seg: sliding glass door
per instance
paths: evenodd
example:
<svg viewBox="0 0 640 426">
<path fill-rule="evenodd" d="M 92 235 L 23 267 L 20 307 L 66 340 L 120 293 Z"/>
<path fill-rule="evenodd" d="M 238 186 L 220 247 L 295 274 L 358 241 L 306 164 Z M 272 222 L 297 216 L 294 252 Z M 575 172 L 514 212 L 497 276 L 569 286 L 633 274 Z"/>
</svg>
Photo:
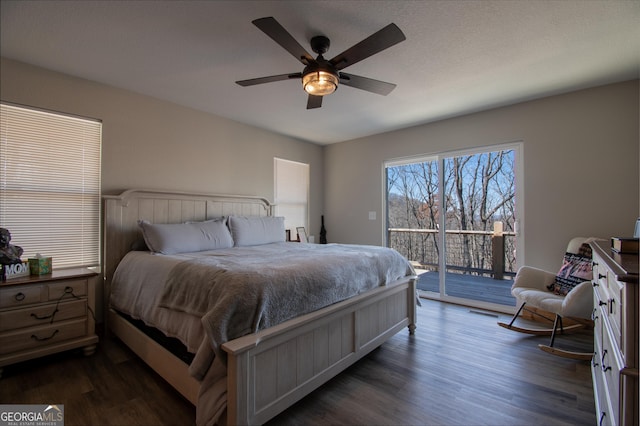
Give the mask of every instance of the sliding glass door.
<svg viewBox="0 0 640 426">
<path fill-rule="evenodd" d="M 418 286 L 425 296 L 496 309 L 502 306 L 511 307 L 516 303 L 510 293 L 511 280 L 517 269 L 516 249 L 522 242 L 517 233 L 518 221 L 516 200 L 520 199 L 517 175 L 519 168 L 520 144 L 512 144 L 487 149 L 389 161 L 385 165 L 387 218 L 387 245 L 399 251 L 413 263 L 420 275 Z"/>
</svg>

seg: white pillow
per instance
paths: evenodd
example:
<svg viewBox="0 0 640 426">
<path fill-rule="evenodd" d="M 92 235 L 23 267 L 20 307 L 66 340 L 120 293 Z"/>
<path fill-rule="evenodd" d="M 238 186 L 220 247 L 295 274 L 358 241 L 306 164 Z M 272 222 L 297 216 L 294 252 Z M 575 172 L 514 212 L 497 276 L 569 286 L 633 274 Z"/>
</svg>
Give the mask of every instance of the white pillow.
<svg viewBox="0 0 640 426">
<path fill-rule="evenodd" d="M 222 218 L 201 222 L 194 222 L 178 224 L 153 224 L 147 221 L 138 221 L 140 227 L 146 244 L 150 251 L 157 253 L 170 254 L 201 251 L 233 247 L 233 240 L 226 224 L 226 218 Z"/>
<path fill-rule="evenodd" d="M 277 242 L 284 242 L 285 238 L 284 217 L 251 217 L 229 216 L 229 225 L 235 246 L 248 246 L 259 245 Z"/>
</svg>

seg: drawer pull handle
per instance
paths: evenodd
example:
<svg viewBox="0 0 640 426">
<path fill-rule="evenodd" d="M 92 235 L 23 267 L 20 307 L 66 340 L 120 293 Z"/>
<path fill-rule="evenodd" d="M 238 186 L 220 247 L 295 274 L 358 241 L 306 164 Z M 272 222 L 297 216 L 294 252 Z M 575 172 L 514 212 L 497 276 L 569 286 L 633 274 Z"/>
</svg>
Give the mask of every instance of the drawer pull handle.
<svg viewBox="0 0 640 426">
<path fill-rule="evenodd" d="M 15 300 L 18 301 L 23 301 L 26 297 L 26 295 L 24 293 L 20 292 L 15 295 Z"/>
<path fill-rule="evenodd" d="M 593 322 L 594 321 L 599 318 L 597 314 L 598 311 L 597 308 L 594 308 L 592 312 L 591 318 Z"/>
<path fill-rule="evenodd" d="M 609 299 L 609 314 L 612 315 L 613 313 L 615 300 L 613 299 Z"/>
<path fill-rule="evenodd" d="M 42 316 L 36 315 L 38 314 L 31 313 L 31 317 L 32 317 L 38 320 L 43 320 L 53 318 L 54 316 L 58 311 L 58 309 L 55 309 L 50 315 Z"/>
<path fill-rule="evenodd" d="M 602 412 L 600 418 L 599 425 L 602 426 L 604 423 L 604 419 L 606 415 L 606 412 Z"/>
<path fill-rule="evenodd" d="M 599 283 L 595 281 L 594 282 L 593 280 L 592 285 L 594 288 L 600 285 L 599 284 Z"/>
<path fill-rule="evenodd" d="M 599 301 L 599 306 L 607 305 L 607 302 Z"/>
<path fill-rule="evenodd" d="M 611 370 L 611 366 L 606 366 L 605 363 L 605 358 L 607 354 L 607 349 L 603 350 L 603 353 L 601 361 L 602 363 L 602 371 L 605 372 Z"/>
<path fill-rule="evenodd" d="M 606 274 L 598 274 L 598 279 L 602 279 L 606 278 Z"/>
<path fill-rule="evenodd" d="M 39 337 L 35 335 L 31 335 L 31 338 L 37 341 L 46 341 L 51 339 L 60 331 L 57 329 L 48 337 Z"/>
<path fill-rule="evenodd" d="M 66 286 L 64 290 L 64 293 L 68 294 L 72 294 L 73 292 L 73 288 L 69 286 Z"/>
</svg>

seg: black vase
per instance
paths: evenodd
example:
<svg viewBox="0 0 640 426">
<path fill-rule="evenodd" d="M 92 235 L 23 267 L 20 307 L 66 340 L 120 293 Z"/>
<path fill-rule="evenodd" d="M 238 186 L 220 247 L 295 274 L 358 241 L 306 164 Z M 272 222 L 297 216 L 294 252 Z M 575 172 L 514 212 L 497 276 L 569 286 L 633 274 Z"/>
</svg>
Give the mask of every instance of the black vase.
<svg viewBox="0 0 640 426">
<path fill-rule="evenodd" d="M 327 244 L 326 231 L 324 223 L 324 217 L 322 214 L 321 219 L 321 224 L 320 237 L 320 241 L 319 239 L 320 244 Z"/>
</svg>

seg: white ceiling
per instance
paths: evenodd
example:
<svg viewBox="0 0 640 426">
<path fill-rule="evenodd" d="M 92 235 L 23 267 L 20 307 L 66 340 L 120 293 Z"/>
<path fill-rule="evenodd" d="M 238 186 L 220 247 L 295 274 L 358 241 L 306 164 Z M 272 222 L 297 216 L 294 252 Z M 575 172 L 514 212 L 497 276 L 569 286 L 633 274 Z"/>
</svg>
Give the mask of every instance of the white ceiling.
<svg viewBox="0 0 640 426">
<path fill-rule="evenodd" d="M 2 56 L 162 99 L 319 144 L 329 144 L 540 97 L 638 77 L 640 62 L 640 1 L 218 1 L 25 1 L 1 0 L 0 51 Z M 408 39 L 343 71 L 399 85 L 386 97 L 344 86 L 325 98 L 321 109 L 306 110 L 306 94 L 297 80 L 246 87 L 235 85 L 236 80 L 302 71 L 303 65 L 251 23 L 252 19 L 273 16 L 312 54 L 308 39 L 320 34 L 331 38 L 331 48 L 325 56 L 329 59 L 390 23 L 397 23 Z"/>
</svg>

